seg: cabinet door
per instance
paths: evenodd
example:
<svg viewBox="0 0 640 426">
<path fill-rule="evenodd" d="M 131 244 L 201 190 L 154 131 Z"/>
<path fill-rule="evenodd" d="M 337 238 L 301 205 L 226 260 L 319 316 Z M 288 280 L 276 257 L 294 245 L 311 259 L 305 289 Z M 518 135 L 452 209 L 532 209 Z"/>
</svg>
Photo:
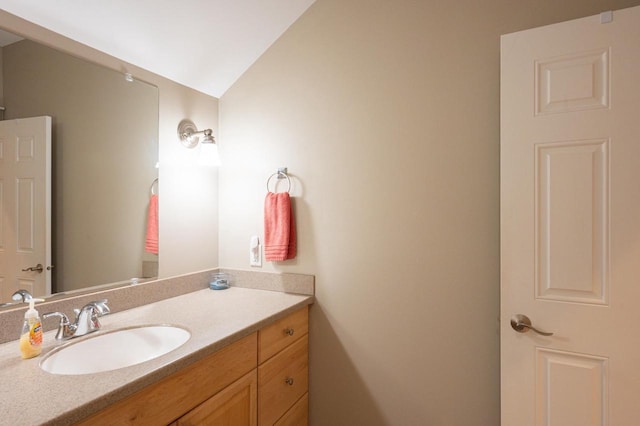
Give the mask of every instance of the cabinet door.
<svg viewBox="0 0 640 426">
<path fill-rule="evenodd" d="M 259 424 L 263 426 L 272 425 L 297 401 L 308 391 L 308 335 L 305 335 L 275 356 L 258 367 L 259 385 Z"/>
<path fill-rule="evenodd" d="M 292 407 L 276 422 L 274 426 L 304 426 L 308 425 L 308 393 L 305 393 L 303 397 L 298 400 L 293 407 Z"/>
<path fill-rule="evenodd" d="M 179 419 L 174 424 L 178 426 L 205 425 L 228 426 L 255 426 L 257 423 L 257 373 L 255 369 L 227 387 Z"/>
</svg>

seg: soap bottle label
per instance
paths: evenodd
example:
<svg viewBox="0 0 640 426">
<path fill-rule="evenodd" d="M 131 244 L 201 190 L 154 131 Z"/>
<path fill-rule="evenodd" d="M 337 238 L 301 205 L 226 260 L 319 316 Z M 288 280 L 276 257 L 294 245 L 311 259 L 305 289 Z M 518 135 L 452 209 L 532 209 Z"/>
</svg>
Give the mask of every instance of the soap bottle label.
<svg viewBox="0 0 640 426">
<path fill-rule="evenodd" d="M 38 321 L 31 325 L 29 335 L 30 344 L 33 346 L 39 346 L 41 345 L 43 340 L 41 323 Z"/>
<path fill-rule="evenodd" d="M 23 359 L 29 359 L 38 356 L 41 352 L 43 339 L 41 322 L 38 320 L 33 320 L 25 321 L 24 333 L 21 336 L 19 345 L 21 353 Z"/>
</svg>

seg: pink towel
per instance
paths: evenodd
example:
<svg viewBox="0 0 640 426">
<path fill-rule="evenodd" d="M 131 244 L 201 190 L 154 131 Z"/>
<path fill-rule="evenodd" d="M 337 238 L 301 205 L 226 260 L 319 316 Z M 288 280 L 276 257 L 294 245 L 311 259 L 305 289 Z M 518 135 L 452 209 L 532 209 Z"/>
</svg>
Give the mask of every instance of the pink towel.
<svg viewBox="0 0 640 426">
<path fill-rule="evenodd" d="M 295 258 L 296 254 L 296 241 L 295 222 L 291 204 L 291 200 L 288 192 L 278 193 L 269 192 L 266 197 L 264 211 L 264 233 L 265 231 L 264 245 L 265 257 L 266 261 L 282 261 Z"/>
<path fill-rule="evenodd" d="M 145 247 L 145 251 L 156 254 L 158 254 L 158 195 L 152 194 L 149 201 L 148 212 L 147 225 Z"/>
</svg>

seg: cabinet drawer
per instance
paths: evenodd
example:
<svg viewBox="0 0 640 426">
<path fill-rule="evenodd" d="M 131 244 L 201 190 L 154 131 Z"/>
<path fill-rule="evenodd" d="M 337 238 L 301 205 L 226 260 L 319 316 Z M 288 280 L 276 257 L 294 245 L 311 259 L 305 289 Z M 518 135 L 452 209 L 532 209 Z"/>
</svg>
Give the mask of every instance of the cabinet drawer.
<svg viewBox="0 0 640 426">
<path fill-rule="evenodd" d="M 289 409 L 275 424 L 275 426 L 304 426 L 308 425 L 308 392 L 303 395 L 301 399 L 296 402 L 294 406 Z"/>
<path fill-rule="evenodd" d="M 267 327 L 259 331 L 258 342 L 258 363 L 261 364 L 293 342 L 308 333 L 308 307 L 307 306 L 297 311 Z"/>
<path fill-rule="evenodd" d="M 258 367 L 258 425 L 272 425 L 297 401 L 308 391 L 308 334 L 304 336 Z"/>
</svg>

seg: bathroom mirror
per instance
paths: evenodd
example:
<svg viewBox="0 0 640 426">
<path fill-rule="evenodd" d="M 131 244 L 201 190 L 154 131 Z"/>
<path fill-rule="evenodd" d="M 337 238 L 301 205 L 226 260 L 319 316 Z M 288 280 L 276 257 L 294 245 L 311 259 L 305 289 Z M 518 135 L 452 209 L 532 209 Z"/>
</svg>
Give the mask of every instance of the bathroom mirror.
<svg viewBox="0 0 640 426">
<path fill-rule="evenodd" d="M 41 116 L 52 116 L 52 171 L 51 182 L 52 196 L 51 209 L 52 289 L 54 293 L 67 292 L 110 283 L 129 282 L 134 277 L 143 280 L 157 276 L 158 255 L 144 251 L 148 209 L 151 193 L 159 193 L 158 172 L 158 88 L 121 73 L 25 39 L 8 42 L 1 49 L 2 75 L 0 87 L 0 105 L 5 107 L 4 120 Z"/>
</svg>

